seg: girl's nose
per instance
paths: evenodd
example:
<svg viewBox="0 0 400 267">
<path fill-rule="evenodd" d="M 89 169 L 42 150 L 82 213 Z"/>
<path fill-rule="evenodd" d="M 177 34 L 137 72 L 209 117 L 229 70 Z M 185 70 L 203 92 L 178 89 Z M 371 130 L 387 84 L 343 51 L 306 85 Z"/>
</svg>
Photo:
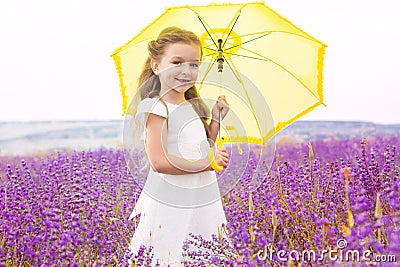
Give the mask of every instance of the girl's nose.
<svg viewBox="0 0 400 267">
<path fill-rule="evenodd" d="M 182 68 L 181 72 L 184 73 L 190 73 L 190 63 L 184 63 L 182 64 Z"/>
</svg>

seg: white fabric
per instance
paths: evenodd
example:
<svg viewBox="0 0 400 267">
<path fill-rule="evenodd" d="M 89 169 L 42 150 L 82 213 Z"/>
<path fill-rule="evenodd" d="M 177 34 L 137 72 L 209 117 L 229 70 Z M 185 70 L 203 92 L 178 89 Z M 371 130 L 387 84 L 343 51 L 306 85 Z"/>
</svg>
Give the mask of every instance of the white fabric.
<svg viewBox="0 0 400 267">
<path fill-rule="evenodd" d="M 144 130 L 146 125 L 145 123 L 147 119 L 148 114 L 151 113 L 158 115 L 162 117 L 167 118 L 167 111 L 163 103 L 157 99 L 145 98 L 138 105 L 136 113 L 135 118 L 139 123 Z M 146 132 L 144 131 L 141 136 L 141 140 L 144 140 Z"/>
<path fill-rule="evenodd" d="M 135 255 L 141 245 L 154 246 L 154 259 L 161 259 L 161 266 L 182 266 L 180 262 L 183 242 L 190 232 L 211 239 L 211 234 L 218 234 L 218 227 L 227 223 L 220 196 L 216 175 L 214 171 L 207 171 L 193 174 L 173 175 L 157 173 L 151 167 L 144 187 L 129 220 L 140 213 L 140 221 L 130 243 L 130 249 Z M 206 157 L 209 147 L 204 127 L 199 117 L 190 104 L 177 105 L 166 102 L 168 109 L 168 154 L 189 159 L 197 159 Z M 138 106 L 136 117 L 142 116 L 140 123 L 145 123 L 146 116 L 142 115 L 150 112 L 165 117 L 167 113 L 164 105 L 156 99 L 146 98 Z"/>
</svg>

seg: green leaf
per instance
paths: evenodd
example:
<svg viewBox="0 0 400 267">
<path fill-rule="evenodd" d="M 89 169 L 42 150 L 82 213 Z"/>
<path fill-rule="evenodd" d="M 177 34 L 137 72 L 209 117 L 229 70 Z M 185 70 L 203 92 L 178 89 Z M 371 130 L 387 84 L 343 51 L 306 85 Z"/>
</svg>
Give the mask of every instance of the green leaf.
<svg viewBox="0 0 400 267">
<path fill-rule="evenodd" d="M 309 151 L 309 156 L 310 162 L 313 162 L 314 158 L 314 155 L 312 146 L 311 142 L 308 143 Z"/>
<path fill-rule="evenodd" d="M 375 217 L 380 219 L 382 216 L 382 211 L 380 199 L 380 195 L 378 192 L 376 200 L 375 213 Z"/>
<path fill-rule="evenodd" d="M 254 210 L 254 208 L 252 196 L 252 192 L 250 192 L 249 195 L 249 211 L 253 212 Z"/>
</svg>

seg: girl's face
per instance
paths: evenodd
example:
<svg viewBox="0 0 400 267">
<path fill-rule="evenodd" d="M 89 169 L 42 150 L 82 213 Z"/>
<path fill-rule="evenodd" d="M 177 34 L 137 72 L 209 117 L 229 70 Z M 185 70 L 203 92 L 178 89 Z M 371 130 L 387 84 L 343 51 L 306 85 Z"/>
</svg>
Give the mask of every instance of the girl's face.
<svg viewBox="0 0 400 267">
<path fill-rule="evenodd" d="M 182 43 L 174 43 L 167 46 L 161 59 L 159 62 L 153 62 L 152 68 L 159 76 L 162 90 L 166 92 L 170 90 L 174 90 L 180 93 L 183 93 L 191 87 L 192 87 L 196 80 L 198 75 L 198 69 L 200 62 L 201 52 L 201 48 L 195 45 Z"/>
</svg>

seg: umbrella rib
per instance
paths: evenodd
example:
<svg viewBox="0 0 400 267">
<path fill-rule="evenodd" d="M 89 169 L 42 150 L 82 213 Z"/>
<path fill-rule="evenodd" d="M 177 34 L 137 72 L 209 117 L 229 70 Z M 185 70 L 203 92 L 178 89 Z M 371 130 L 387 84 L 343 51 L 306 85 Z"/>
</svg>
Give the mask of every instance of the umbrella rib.
<svg viewBox="0 0 400 267">
<path fill-rule="evenodd" d="M 202 25 L 213 42 L 215 46 L 215 47 L 219 47 L 218 46 L 215 41 L 211 35 L 210 31 L 207 29 L 206 25 L 210 28 L 208 29 L 212 29 L 206 22 L 206 21 L 202 19 L 199 13 L 192 9 L 189 9 L 196 14 Z M 217 35 L 216 37 L 218 37 Z"/>
<path fill-rule="evenodd" d="M 322 44 L 321 42 L 309 37 L 301 35 L 296 33 L 285 31 L 268 31 L 271 33 L 283 33 L 293 35 L 307 39 L 311 41 L 316 42 Z"/>
<path fill-rule="evenodd" d="M 261 32 L 247 33 L 249 34 L 238 35 L 237 38 L 240 38 L 254 35 L 261 34 L 269 33 L 272 31 L 261 31 Z"/>
<path fill-rule="evenodd" d="M 241 48 L 247 51 L 263 58 L 267 61 L 269 61 L 278 66 L 284 70 L 289 74 L 296 80 L 311 93 L 314 97 L 318 99 L 318 96 L 311 90 L 298 78 L 290 71 L 280 64 L 274 61 L 273 60 L 262 55 L 249 49 L 243 47 Z"/>
<path fill-rule="evenodd" d="M 225 51 L 236 47 L 239 46 L 241 46 L 243 49 L 242 45 L 250 42 L 261 38 L 266 36 L 270 34 L 270 32 L 266 32 L 268 33 L 262 35 L 246 41 L 240 44 L 238 44 L 234 46 L 228 47 L 230 48 L 225 49 Z"/>
<path fill-rule="evenodd" d="M 210 71 L 215 62 L 216 62 L 217 58 L 216 56 L 214 59 L 215 60 L 210 61 L 207 68 L 205 73 L 200 84 L 200 86 L 198 90 L 199 94 L 200 92 L 200 91 L 202 88 L 202 86 L 206 77 Z"/>
<path fill-rule="evenodd" d="M 243 89 L 245 93 L 249 104 L 251 108 L 252 113 L 257 125 L 260 135 L 263 136 L 259 122 L 255 114 L 253 104 L 252 106 L 252 101 L 251 101 L 248 93 L 246 89 L 243 81 L 241 77 L 240 77 L 240 73 L 238 72 L 236 67 L 231 58 L 229 56 L 226 61 L 229 67 L 236 77 L 239 77 L 238 79 L 241 84 Z M 233 69 L 229 63 L 229 60 L 233 67 Z M 236 71 L 236 75 L 235 73 Z"/>
<path fill-rule="evenodd" d="M 211 39 L 216 47 L 217 47 L 217 45 L 215 41 L 212 37 L 209 31 L 203 22 L 203 21 L 200 17 L 199 15 L 198 17 L 199 19 L 204 28 Z"/>
<path fill-rule="evenodd" d="M 239 38 L 246 37 L 246 36 L 250 36 L 258 34 L 263 34 L 262 36 L 259 36 L 255 38 L 248 40 L 240 44 L 225 49 L 225 51 L 236 47 L 247 43 L 251 42 L 268 35 L 274 33 L 283 33 L 293 35 L 310 40 L 311 41 L 316 42 L 315 39 L 298 34 L 290 32 L 284 31 L 275 31 L 269 30 L 271 31 L 265 31 L 253 33 L 241 35 L 237 37 Z M 262 33 L 266 33 L 264 34 Z M 319 41 L 318 43 L 320 43 Z"/>
<path fill-rule="evenodd" d="M 269 30 L 267 31 L 258 32 L 247 34 L 246 34 L 238 36 L 239 37 L 244 37 L 259 34 L 266 33 L 281 33 L 293 35 L 306 39 L 315 42 L 323 44 L 321 42 L 317 41 L 314 39 L 307 36 L 303 36 L 303 35 L 291 32 L 285 31 L 279 31 Z"/>
<path fill-rule="evenodd" d="M 243 7 L 242 8 L 238 10 L 238 11 L 235 15 L 234 17 L 229 24 L 228 29 L 230 26 L 230 30 L 229 32 L 225 39 L 224 44 L 223 42 L 222 47 L 223 49 L 228 39 L 231 34 L 233 29 L 237 22 L 241 14 L 241 11 Z M 233 21 L 233 24 L 231 28 L 230 25 L 232 24 Z"/>
<path fill-rule="evenodd" d="M 226 54 L 238 56 L 247 58 L 259 60 L 264 61 L 268 61 L 266 62 L 272 61 L 267 59 L 261 58 L 260 58 L 249 56 L 239 54 L 235 53 L 232 53 L 226 52 Z"/>
<path fill-rule="evenodd" d="M 225 56 L 223 56 L 225 60 L 225 61 L 230 69 L 231 71 L 240 83 L 242 83 L 242 81 L 240 77 L 239 77 L 235 71 L 233 71 L 233 69 L 231 65 L 230 65 L 228 60 L 227 60 Z M 229 57 L 227 58 L 231 61 Z"/>
<path fill-rule="evenodd" d="M 218 53 L 210 53 L 212 54 L 208 54 L 204 55 L 204 57 L 208 57 L 216 55 Z"/>
<path fill-rule="evenodd" d="M 204 46 L 201 48 L 211 50 L 211 51 L 215 51 L 215 52 L 218 50 L 208 47 L 209 46 Z"/>
</svg>

